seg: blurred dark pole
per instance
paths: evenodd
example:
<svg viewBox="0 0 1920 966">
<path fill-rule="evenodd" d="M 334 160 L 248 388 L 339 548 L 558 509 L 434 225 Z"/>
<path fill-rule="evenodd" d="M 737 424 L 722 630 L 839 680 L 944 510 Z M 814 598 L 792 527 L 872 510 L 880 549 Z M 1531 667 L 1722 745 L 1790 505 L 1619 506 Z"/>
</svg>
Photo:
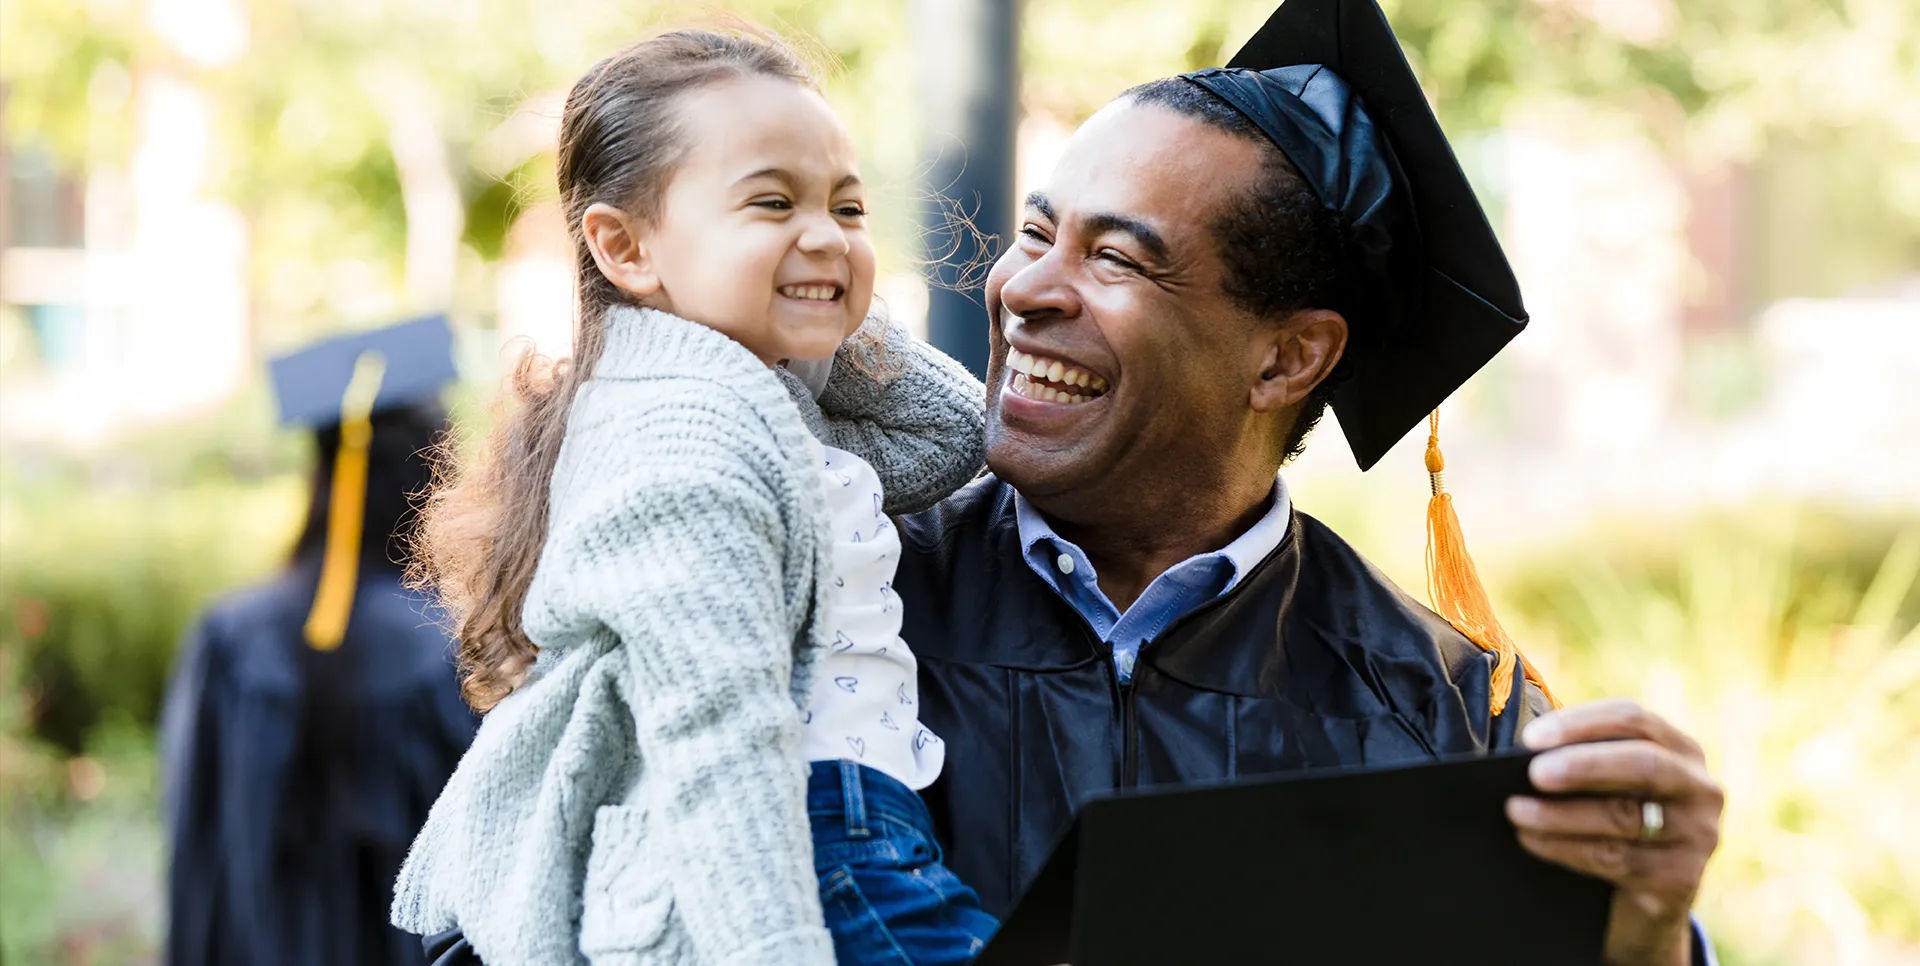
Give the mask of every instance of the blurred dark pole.
<svg viewBox="0 0 1920 966">
<path fill-rule="evenodd" d="M 1014 212 L 1014 169 L 1018 112 L 1018 46 L 1019 0 L 912 0 L 911 18 L 923 122 L 921 163 L 926 172 L 921 188 L 929 196 L 921 209 L 922 253 L 932 262 L 927 324 L 930 342 L 984 378 L 989 351 L 982 286 L 990 261 L 1011 238 Z M 987 241 L 955 223 L 954 214 L 964 215 Z"/>
</svg>

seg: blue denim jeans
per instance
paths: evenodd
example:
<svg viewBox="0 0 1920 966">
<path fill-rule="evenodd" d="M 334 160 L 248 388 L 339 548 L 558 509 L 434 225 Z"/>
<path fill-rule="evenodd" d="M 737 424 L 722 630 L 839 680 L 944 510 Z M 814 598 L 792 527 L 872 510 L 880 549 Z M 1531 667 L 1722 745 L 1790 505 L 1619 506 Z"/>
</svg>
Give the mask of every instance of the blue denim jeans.
<svg viewBox="0 0 1920 966">
<path fill-rule="evenodd" d="M 912 790 L 880 772 L 849 761 L 812 763 L 807 798 L 822 904 L 839 966 L 939 966 L 972 962 L 998 927 L 998 922 L 982 910 L 976 893 L 945 867 L 926 806 Z"/>
</svg>

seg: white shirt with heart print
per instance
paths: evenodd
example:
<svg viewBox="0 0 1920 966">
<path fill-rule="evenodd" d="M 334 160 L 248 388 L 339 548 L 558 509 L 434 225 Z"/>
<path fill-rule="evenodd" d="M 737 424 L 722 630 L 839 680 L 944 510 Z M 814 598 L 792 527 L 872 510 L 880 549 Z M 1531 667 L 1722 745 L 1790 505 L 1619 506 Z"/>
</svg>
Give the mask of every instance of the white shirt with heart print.
<svg viewBox="0 0 1920 966">
<path fill-rule="evenodd" d="M 853 453 L 815 443 L 833 538 L 833 578 L 825 627 L 832 640 L 815 670 L 800 746 L 807 761 L 851 760 L 873 768 L 917 791 L 933 783 L 944 764 L 944 743 L 918 720 L 917 661 L 900 635 L 903 606 L 891 586 L 902 551 L 899 536 L 891 520 L 882 512 L 883 488 L 874 468 Z"/>
</svg>

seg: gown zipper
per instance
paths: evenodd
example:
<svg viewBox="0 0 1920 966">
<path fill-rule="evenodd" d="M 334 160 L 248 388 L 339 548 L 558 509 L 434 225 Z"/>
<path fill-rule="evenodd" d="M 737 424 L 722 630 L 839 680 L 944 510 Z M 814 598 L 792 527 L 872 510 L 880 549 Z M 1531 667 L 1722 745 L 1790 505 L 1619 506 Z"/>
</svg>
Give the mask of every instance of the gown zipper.
<svg viewBox="0 0 1920 966">
<path fill-rule="evenodd" d="M 1111 645 L 1101 641 L 1084 618 L 1058 589 L 1048 583 L 1048 589 L 1074 613 L 1092 652 L 1101 661 L 1109 679 L 1110 692 L 1120 709 L 1122 736 L 1122 763 L 1120 789 L 1138 788 L 1138 749 L 1135 698 L 1136 686 L 1130 681 L 1122 683 L 1112 661 Z M 1141 642 L 1140 653 L 1158 640 L 1163 639 L 1194 617 L 1205 613 L 1221 605 L 1231 594 L 1211 598 L 1173 621 L 1154 639 Z"/>
<path fill-rule="evenodd" d="M 1109 682 L 1110 694 L 1119 708 L 1121 717 L 1120 725 L 1122 734 L 1122 771 L 1118 788 L 1133 788 L 1137 782 L 1136 749 L 1134 718 L 1133 695 L 1134 689 L 1130 682 L 1122 683 L 1112 660 L 1111 646 L 1099 640 L 1087 627 L 1088 638 L 1091 648 L 1104 667 Z"/>
<path fill-rule="evenodd" d="M 1109 653 L 1107 663 L 1110 679 L 1114 684 L 1116 697 L 1120 705 L 1123 734 L 1123 756 L 1121 789 L 1133 789 L 1138 787 L 1138 746 L 1135 702 L 1138 661 L 1134 678 L 1125 683 L 1120 683 Z M 1222 605 L 1229 595 L 1222 595 L 1209 599 L 1171 622 L 1155 638 L 1141 642 L 1138 653 L 1144 655 L 1149 647 L 1158 641 L 1166 638 L 1190 620 Z"/>
</svg>

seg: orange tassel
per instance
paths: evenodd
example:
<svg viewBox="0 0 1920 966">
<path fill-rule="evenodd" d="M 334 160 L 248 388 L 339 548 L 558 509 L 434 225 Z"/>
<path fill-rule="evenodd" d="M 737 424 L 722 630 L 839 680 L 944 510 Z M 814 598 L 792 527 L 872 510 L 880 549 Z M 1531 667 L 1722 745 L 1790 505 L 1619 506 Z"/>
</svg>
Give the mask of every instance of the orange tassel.
<svg viewBox="0 0 1920 966">
<path fill-rule="evenodd" d="M 329 502 L 328 529 L 320 579 L 303 634 L 314 650 L 333 651 L 342 643 L 357 589 L 357 570 L 360 555 L 372 433 L 371 415 L 386 368 L 383 355 L 371 351 L 361 354 L 342 402 L 341 441 L 336 459 Z"/>
<path fill-rule="evenodd" d="M 1498 655 L 1490 684 L 1492 715 L 1499 716 L 1505 709 L 1516 667 L 1520 668 L 1526 680 L 1538 686 L 1554 708 L 1562 707 L 1537 670 L 1521 654 L 1493 613 L 1491 603 L 1468 552 L 1451 497 L 1444 487 L 1445 461 L 1438 442 L 1438 409 L 1430 415 L 1430 432 L 1425 458 L 1432 489 L 1427 521 L 1428 538 L 1426 558 L 1430 600 L 1436 612 L 1476 645 Z"/>
</svg>

